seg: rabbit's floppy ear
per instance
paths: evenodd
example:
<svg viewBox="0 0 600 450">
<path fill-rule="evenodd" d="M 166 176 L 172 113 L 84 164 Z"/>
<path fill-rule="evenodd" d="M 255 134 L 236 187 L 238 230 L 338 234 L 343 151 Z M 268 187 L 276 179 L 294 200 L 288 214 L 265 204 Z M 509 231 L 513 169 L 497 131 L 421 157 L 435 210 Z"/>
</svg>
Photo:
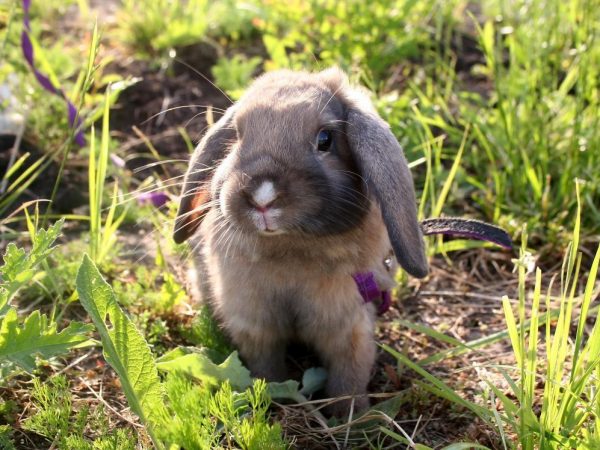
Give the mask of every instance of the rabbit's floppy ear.
<svg viewBox="0 0 600 450">
<path fill-rule="evenodd" d="M 393 135 L 387 123 L 379 117 L 367 99 L 353 101 L 349 106 L 346 132 L 352 153 L 369 192 L 373 194 L 380 207 L 396 257 L 401 266 L 411 275 L 420 278 L 428 274 L 428 266 L 421 229 L 418 221 L 415 195 L 412 177 L 401 147 Z"/>
<path fill-rule="evenodd" d="M 188 169 L 185 176 L 180 203 L 175 222 L 173 238 L 176 243 L 182 243 L 194 234 L 208 210 L 206 203 L 211 200 L 210 189 L 210 181 L 216 164 L 226 156 L 229 142 L 236 137 L 236 133 L 232 126 L 234 107 L 230 107 L 225 114 L 210 128 L 196 148 L 191 157 Z"/>
</svg>

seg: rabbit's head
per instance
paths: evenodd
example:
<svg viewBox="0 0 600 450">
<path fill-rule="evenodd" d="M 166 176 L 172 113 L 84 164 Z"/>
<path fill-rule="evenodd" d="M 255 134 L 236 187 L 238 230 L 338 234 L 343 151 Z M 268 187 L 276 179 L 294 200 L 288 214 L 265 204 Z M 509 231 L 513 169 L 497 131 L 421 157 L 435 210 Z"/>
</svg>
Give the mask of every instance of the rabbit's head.
<svg viewBox="0 0 600 450">
<path fill-rule="evenodd" d="M 401 148 L 386 124 L 376 113 L 367 95 L 360 90 L 349 86 L 346 76 L 336 68 L 317 73 L 282 71 L 268 73 L 257 79 L 244 95 L 205 135 L 193 154 L 185 180 L 174 233 L 175 242 L 182 242 L 193 234 L 208 209 L 217 208 L 227 222 L 241 233 L 258 234 L 266 238 L 287 235 L 291 238 L 303 235 L 324 236 L 342 233 L 356 227 L 368 211 L 372 200 L 379 204 L 398 261 L 409 274 L 419 277 L 425 276 L 428 269 L 421 232 L 417 219 L 413 181 Z"/>
</svg>

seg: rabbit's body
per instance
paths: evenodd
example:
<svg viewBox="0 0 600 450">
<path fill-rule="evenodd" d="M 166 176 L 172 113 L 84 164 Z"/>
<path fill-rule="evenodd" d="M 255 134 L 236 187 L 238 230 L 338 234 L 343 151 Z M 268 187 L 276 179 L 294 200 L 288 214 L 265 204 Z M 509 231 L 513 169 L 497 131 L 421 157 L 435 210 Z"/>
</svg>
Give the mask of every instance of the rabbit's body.
<svg viewBox="0 0 600 450">
<path fill-rule="evenodd" d="M 373 303 L 364 303 L 351 274 L 362 272 L 373 272 L 381 289 L 391 289 L 394 284 L 392 272 L 387 270 L 383 262 L 391 248 L 379 210 L 375 206 L 360 226 L 342 234 L 302 240 L 282 236 L 249 238 L 227 234 L 221 224 L 222 218 L 216 210 L 209 212 L 202 226 L 206 231 L 202 258 L 207 273 L 200 276 L 209 280 L 213 310 L 247 361 L 250 369 L 255 375 L 274 380 L 286 379 L 284 359 L 287 344 L 292 341 L 300 341 L 312 346 L 327 363 L 330 372 L 328 392 L 332 395 L 364 392 L 375 357 L 373 334 L 375 309 Z M 359 399 L 357 406 L 364 405 L 367 399 Z M 223 232 L 211 233 L 214 228 Z"/>
<path fill-rule="evenodd" d="M 175 236 L 179 242 L 191 236 L 202 219 L 200 230 L 195 236 L 198 264 L 207 273 L 199 273 L 214 310 L 254 375 L 275 379 L 285 379 L 285 349 L 290 340 L 300 340 L 314 347 L 329 370 L 327 393 L 333 396 L 356 395 L 357 410 L 369 405 L 364 395 L 375 356 L 373 304 L 365 303 L 352 277 L 355 273 L 373 272 L 380 290 L 392 288 L 394 270 L 383 263 L 393 247 L 402 265 L 411 273 L 422 277 L 427 269 L 416 212 L 412 180 L 399 145 L 363 95 L 347 86 L 345 78 L 337 69 L 315 74 L 284 71 L 263 75 L 206 135 L 192 158 L 185 183 Z M 336 414 L 348 410 L 348 400 L 334 407 Z"/>
</svg>

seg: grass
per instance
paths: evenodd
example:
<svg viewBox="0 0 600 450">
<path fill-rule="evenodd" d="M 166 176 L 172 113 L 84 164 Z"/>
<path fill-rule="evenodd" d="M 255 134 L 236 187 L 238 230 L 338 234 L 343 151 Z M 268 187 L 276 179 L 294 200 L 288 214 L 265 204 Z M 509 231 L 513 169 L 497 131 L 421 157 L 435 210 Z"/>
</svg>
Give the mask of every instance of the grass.
<svg viewBox="0 0 600 450">
<path fill-rule="evenodd" d="M 552 281 L 546 294 L 542 294 L 542 270 L 531 265 L 531 255 L 526 251 L 525 238 L 520 258 L 514 263 L 518 273 L 518 298 L 516 316 L 513 310 L 513 305 L 507 295 L 501 300 L 506 322 L 506 330 L 513 348 L 516 363 L 514 367 L 491 364 L 491 368 L 499 373 L 508 387 L 508 392 L 492 379 L 482 378 L 485 387 L 482 396 L 488 403 L 483 405 L 472 402 L 458 395 L 446 382 L 428 372 L 422 367 L 440 359 L 432 358 L 415 363 L 399 352 L 389 347 L 384 348 L 398 359 L 398 363 L 415 371 L 425 380 L 418 384 L 432 393 L 470 410 L 490 426 L 497 428 L 504 448 L 541 449 L 581 448 L 586 449 L 596 448 L 599 444 L 598 389 L 598 365 L 600 361 L 598 306 L 590 307 L 598 294 L 597 275 L 600 262 L 600 244 L 595 253 L 589 273 L 586 277 L 580 279 L 581 255 L 578 251 L 579 219 L 577 215 L 573 240 L 565 257 L 560 274 L 559 296 L 552 296 Z M 434 339 L 442 339 L 467 352 L 476 350 L 477 343 L 461 343 L 440 335 L 434 330 L 419 326 L 418 330 Z M 534 274 L 532 297 L 527 299 L 532 284 L 529 277 Z M 488 345 L 506 336 L 496 336 L 485 343 Z M 587 323 L 592 324 L 591 332 L 584 332 Z M 395 434 L 403 443 L 407 440 Z M 574 326 L 577 331 L 572 335 L 571 330 Z"/>
<path fill-rule="evenodd" d="M 118 36 L 138 54 L 145 57 L 158 58 L 160 62 L 167 64 L 176 54 L 176 49 L 206 41 L 211 45 L 218 45 L 215 39 L 222 38 L 234 41 L 242 37 L 251 35 L 253 31 L 251 20 L 255 13 L 260 10 L 258 3 L 239 4 L 230 0 L 213 3 L 206 0 L 191 0 L 183 2 L 170 0 L 144 1 L 125 0 L 119 12 L 120 24 Z"/>
<path fill-rule="evenodd" d="M 493 82 L 494 88 L 490 100 L 495 107 L 484 112 L 475 120 L 481 149 L 488 148 L 492 179 L 498 180 L 493 197 L 503 196 L 505 206 L 500 208 L 500 213 L 508 212 L 527 221 L 533 233 L 539 234 L 541 227 L 550 239 L 560 233 L 556 225 L 573 216 L 576 206 L 573 190 L 574 178 L 585 180 L 582 195 L 588 212 L 583 219 L 590 231 L 598 232 L 598 188 L 599 182 L 597 169 L 600 156 L 596 150 L 600 144 L 600 136 L 597 131 L 600 114 L 598 98 L 598 64 L 600 60 L 600 48 L 597 43 L 600 19 L 599 10 L 590 2 L 557 2 L 516 2 L 509 6 L 503 2 L 490 6 L 490 14 L 497 12 L 503 15 L 499 24 L 488 21 L 478 30 L 481 47 L 485 56 L 483 71 Z M 511 14 L 512 10 L 521 10 L 519 15 Z"/>
<path fill-rule="evenodd" d="M 50 379 L 45 382 L 38 378 L 34 378 L 31 393 L 31 402 L 36 414 L 29 417 L 23 424 L 23 428 L 46 438 L 59 448 L 78 448 L 83 449 L 102 448 L 135 449 L 135 438 L 130 430 L 116 429 L 109 429 L 109 425 L 105 419 L 104 405 L 99 405 L 92 411 L 88 406 L 84 406 L 74 414 L 69 382 L 63 374 Z M 91 432 L 98 438 L 90 439 L 85 436 Z"/>
<path fill-rule="evenodd" d="M 109 158 L 109 119 L 110 97 L 111 90 L 109 85 L 106 91 L 102 121 L 102 128 L 100 149 L 97 155 L 94 129 L 92 128 L 91 133 L 88 169 L 88 175 L 90 223 L 90 256 L 95 262 L 100 263 L 109 256 L 116 243 L 116 232 L 126 215 L 126 210 L 116 212 L 119 201 L 119 184 L 115 181 L 111 199 L 112 199 L 105 218 L 102 217 L 102 207 L 104 198 L 103 191 L 106 181 Z"/>
<path fill-rule="evenodd" d="M 578 253 L 579 214 L 575 226 L 574 239 L 565 258 L 560 274 L 560 295 L 556 306 L 552 305 L 549 291 L 544 297 L 541 292 L 541 270 L 536 268 L 534 290 L 529 324 L 525 324 L 526 306 L 525 301 L 526 265 L 521 263 L 518 267 L 520 288 L 517 320 L 514 316 L 507 298 L 502 300 L 508 329 L 518 366 L 520 383 L 513 393 L 518 399 L 518 404 L 504 396 L 499 397 L 508 413 L 508 423 L 514 428 L 523 449 L 576 447 L 581 448 L 594 448 L 600 444 L 600 422 L 597 416 L 598 366 L 600 362 L 600 348 L 598 344 L 599 323 L 596 316 L 590 314 L 590 306 L 596 294 L 596 277 L 600 260 L 600 245 L 595 254 L 583 293 L 576 299 L 582 255 Z M 555 326 L 546 320 L 542 341 L 546 357 L 540 357 L 541 349 L 538 342 L 540 309 L 545 302 L 545 311 L 558 310 L 558 315 Z M 543 384 L 541 412 L 536 413 L 538 392 L 537 388 L 538 378 Z M 588 321 L 593 323 L 592 331 L 584 338 L 584 330 Z M 570 331 L 573 322 L 576 326 L 575 340 L 571 340 Z M 574 318 L 576 308 L 580 317 Z"/>
<path fill-rule="evenodd" d="M 22 142 L 33 149 L 19 152 L 2 174 L 0 238 L 5 249 L 0 291 L 0 448 L 237 448 L 250 449 L 325 446 L 437 448 L 591 449 L 600 447 L 598 283 L 600 220 L 600 110 L 600 11 L 591 0 L 486 0 L 473 5 L 460 0 L 360 2 L 251 0 L 122 2 L 112 23 L 94 24 L 94 9 L 84 0 L 66 3 L 52 0 L 32 5 L 32 39 L 44 70 L 80 109 L 88 145 L 75 148 L 63 101 L 40 88 L 25 62 L 19 48 L 22 14 L 20 2 L 0 6 L 0 86 L 8 86 L 26 123 Z M 317 69 L 337 63 L 374 92 L 375 104 L 407 151 L 420 199 L 419 216 L 463 215 L 491 221 L 507 228 L 521 247 L 513 275 L 506 254 L 480 249 L 486 245 L 460 240 L 429 239 L 429 255 L 443 255 L 443 266 L 468 269 L 468 274 L 447 276 L 439 269 L 420 287 L 403 281 L 401 292 L 417 295 L 416 305 L 436 301 L 429 314 L 415 314 L 406 301 L 382 326 L 383 355 L 373 382 L 378 403 L 368 415 L 333 423 L 318 412 L 323 402 L 312 396 L 323 381 L 319 371 L 304 371 L 302 383 L 290 380 L 280 384 L 252 380 L 206 308 L 191 304 L 182 261 L 188 262 L 185 250 L 169 240 L 175 209 L 173 200 L 159 209 L 137 202 L 138 194 L 159 192 L 172 199 L 178 194 L 183 163 L 168 163 L 167 146 L 154 139 L 151 128 L 115 133 L 118 95 L 138 81 L 110 61 L 134 59 L 146 76 L 160 70 L 166 100 L 179 73 L 173 57 L 206 50 L 214 56 L 189 61 L 235 100 L 255 73 L 282 67 Z M 480 270 L 504 278 L 494 291 L 493 324 L 470 325 L 465 298 L 487 292 Z M 59 214 L 56 199 L 69 179 L 80 179 L 69 188 L 84 192 L 86 204 L 70 214 Z M 144 142 L 147 148 L 136 156 L 151 161 L 143 176 L 130 170 L 136 159 L 122 153 L 128 138 Z M 37 190 L 41 181 L 47 181 L 48 210 L 43 203 L 23 203 L 24 196 Z M 184 155 L 193 145 L 186 128 L 174 126 Z M 443 316 L 445 289 L 459 302 L 451 317 Z M 78 25 L 64 33 L 65 17 L 80 10 Z M 464 337 L 456 332 L 457 320 L 470 331 Z M 478 432 L 457 432 L 468 423 L 474 424 Z M 511 351 L 507 358 L 493 353 L 501 346 Z M 10 104 L 0 98 L 0 116 Z M 212 123 L 212 105 L 206 114 Z"/>
</svg>

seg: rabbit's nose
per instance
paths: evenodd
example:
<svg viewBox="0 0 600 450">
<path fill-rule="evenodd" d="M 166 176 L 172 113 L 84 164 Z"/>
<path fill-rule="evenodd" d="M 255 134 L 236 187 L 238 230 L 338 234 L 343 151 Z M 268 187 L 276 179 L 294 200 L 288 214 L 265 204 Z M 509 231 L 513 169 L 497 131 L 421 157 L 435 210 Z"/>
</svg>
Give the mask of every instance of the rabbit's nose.
<svg viewBox="0 0 600 450">
<path fill-rule="evenodd" d="M 274 183 L 272 181 L 264 180 L 256 188 L 250 191 L 245 190 L 244 193 L 247 200 L 253 207 L 262 212 L 266 211 L 274 203 L 278 196 Z"/>
</svg>

